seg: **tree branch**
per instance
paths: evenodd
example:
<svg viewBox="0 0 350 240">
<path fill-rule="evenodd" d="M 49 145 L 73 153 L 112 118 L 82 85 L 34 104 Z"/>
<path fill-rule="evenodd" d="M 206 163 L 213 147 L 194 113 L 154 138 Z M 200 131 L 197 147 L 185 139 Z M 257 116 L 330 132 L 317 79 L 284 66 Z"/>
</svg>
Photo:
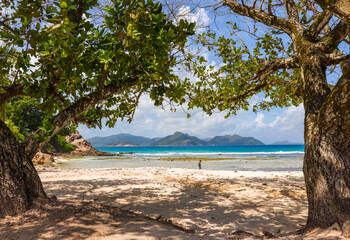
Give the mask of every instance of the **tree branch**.
<svg viewBox="0 0 350 240">
<path fill-rule="evenodd" d="M 17 84 L 12 84 L 12 85 L 5 87 L 4 86 L 0 92 L 4 91 L 4 92 L 0 94 L 0 106 L 6 102 L 13 97 L 18 96 L 22 96 L 26 95 L 23 91 L 23 85 Z"/>
<path fill-rule="evenodd" d="M 259 10 L 262 11 L 264 10 L 262 10 L 263 6 L 264 0 L 261 0 L 259 7 Z"/>
<path fill-rule="evenodd" d="M 230 98 L 223 98 L 219 100 L 224 102 L 227 101 L 232 102 L 236 102 L 241 101 L 241 100 L 246 98 L 247 95 L 253 95 L 255 94 L 265 87 L 268 86 L 269 82 L 267 81 L 262 81 L 252 87 L 243 91 L 243 92 L 237 95 L 233 96 Z"/>
<path fill-rule="evenodd" d="M 290 19 L 294 20 L 298 22 L 299 22 L 299 17 L 298 10 L 295 4 L 294 0 L 285 0 L 285 4 L 287 13 Z"/>
<path fill-rule="evenodd" d="M 334 13 L 336 16 L 344 20 L 348 21 L 349 24 L 350 22 L 350 1 L 348 0 L 335 0 L 331 1 L 323 0 L 315 0 L 323 9 L 327 9 Z"/>
<path fill-rule="evenodd" d="M 333 54 L 328 54 L 325 56 L 326 60 L 325 59 L 326 65 L 331 65 L 338 64 L 344 61 L 349 61 L 350 59 L 350 55 L 348 54 L 335 54 L 331 53 Z"/>
<path fill-rule="evenodd" d="M 281 69 L 287 69 L 296 68 L 299 66 L 297 65 L 295 57 L 290 57 L 286 58 L 279 58 L 275 59 L 271 62 L 264 63 L 266 66 L 262 69 L 257 72 L 254 76 L 247 80 L 247 81 L 251 81 L 257 79 L 262 80 L 270 74 L 275 71 Z"/>
<path fill-rule="evenodd" d="M 303 34 L 304 36 L 308 41 L 315 42 L 318 40 L 318 35 L 328 23 L 332 17 L 333 15 L 330 11 L 326 10 L 316 16 L 316 18 L 312 24 L 305 30 Z"/>
<path fill-rule="evenodd" d="M 272 10 L 271 6 L 272 4 L 272 0 L 268 0 L 268 12 L 271 16 L 272 14 Z"/>
<path fill-rule="evenodd" d="M 0 21 L 0 25 L 2 26 L 13 33 L 15 33 L 13 28 L 6 24 L 5 21 Z"/>
<path fill-rule="evenodd" d="M 346 37 L 350 32 L 350 24 L 349 24 L 344 21 L 340 21 L 333 30 L 332 30 L 324 36 L 323 36 L 318 44 L 316 44 L 316 47 L 318 47 L 323 51 L 326 53 L 332 53 L 338 46 Z"/>
<path fill-rule="evenodd" d="M 228 6 L 231 10 L 240 15 L 248 17 L 260 22 L 268 26 L 278 29 L 282 30 L 289 34 L 292 34 L 295 25 L 294 20 L 292 23 L 290 20 L 275 16 L 275 15 L 264 13 L 266 12 L 244 5 L 244 6 L 240 4 L 235 0 L 225 0 L 223 4 L 223 5 Z"/>
<path fill-rule="evenodd" d="M 243 92 L 228 99 L 220 99 L 220 101 L 228 101 L 237 102 L 241 100 L 246 98 L 247 95 L 252 95 L 258 92 L 272 82 L 271 80 L 269 81 L 265 81 L 265 78 L 270 74 L 275 71 L 279 69 L 294 68 L 298 67 L 296 60 L 293 56 L 288 58 L 284 58 L 276 59 L 273 61 L 267 64 L 265 68 L 259 71 L 251 78 L 246 81 L 251 81 L 255 79 L 259 79 L 260 81 L 252 87 L 245 90 Z"/>
<path fill-rule="evenodd" d="M 138 78 L 130 78 L 126 82 L 122 84 L 122 87 L 112 84 L 107 85 L 100 91 L 99 89 L 80 99 L 52 118 L 50 120 L 51 124 L 55 127 L 53 133 L 45 140 L 48 141 L 56 134 L 61 130 L 70 122 L 74 121 L 74 119 L 92 107 L 101 102 L 112 95 L 120 93 L 126 89 L 131 87 L 137 84 L 139 80 Z M 27 155 L 32 158 L 37 152 L 46 142 L 39 142 L 34 136 L 34 134 L 43 134 L 42 130 L 38 130 L 26 139 L 23 143 L 25 147 Z"/>
<path fill-rule="evenodd" d="M 99 91 L 103 91 L 103 90 L 105 86 L 105 81 L 107 77 L 107 71 L 108 73 L 107 68 L 109 66 L 106 66 L 105 62 L 102 66 L 102 70 L 101 75 L 99 80 L 99 84 L 98 89 Z"/>
</svg>

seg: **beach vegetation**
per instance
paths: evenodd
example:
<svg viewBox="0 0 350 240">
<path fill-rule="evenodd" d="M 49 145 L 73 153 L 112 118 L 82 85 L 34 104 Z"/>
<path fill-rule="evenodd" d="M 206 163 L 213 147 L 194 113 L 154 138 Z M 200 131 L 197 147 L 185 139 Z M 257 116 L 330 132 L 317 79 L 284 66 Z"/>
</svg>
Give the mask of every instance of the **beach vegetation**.
<svg viewBox="0 0 350 240">
<path fill-rule="evenodd" d="M 211 66 L 203 56 L 198 56 L 195 61 L 187 65 L 189 69 L 199 80 L 194 84 L 189 107 L 200 107 L 210 115 L 216 111 L 227 111 L 227 117 L 241 110 L 269 110 L 275 107 L 283 107 L 303 105 L 305 112 L 304 130 L 305 152 L 303 168 L 308 199 L 308 218 L 305 230 L 309 230 L 317 227 L 328 228 L 336 223 L 344 227 L 350 220 L 350 176 L 349 172 L 350 158 L 350 74 L 349 36 L 350 31 L 349 14 L 345 9 L 349 9 L 349 1 L 334 1 L 318 0 L 314 1 L 276 0 L 266 1 L 262 0 L 248 1 L 225 0 L 213 6 L 217 13 L 236 16 L 233 21 L 228 21 L 226 27 L 230 27 L 230 34 L 220 35 L 212 31 L 204 32 L 198 39 L 198 43 L 205 47 L 217 64 Z"/>
<path fill-rule="evenodd" d="M 176 23 L 167 18 L 162 11 L 162 5 L 158 2 L 140 0 L 130 1 L 113 0 L 107 5 L 101 7 L 98 0 L 65 0 L 59 1 L 25 0 L 0 0 L 0 35 L 0 110 L 1 114 L 0 129 L 0 214 L 11 215 L 24 212 L 38 200 L 47 198 L 38 174 L 32 162 L 34 155 L 57 134 L 69 124 L 85 124 L 90 127 L 101 127 L 104 118 L 108 127 L 112 127 L 119 119 L 131 120 L 142 93 L 149 94 L 155 105 L 160 106 L 167 100 L 174 105 L 183 103 L 187 80 L 181 80 L 172 72 L 179 58 L 183 54 L 187 37 L 192 34 L 195 24 L 182 20 Z M 29 114 L 37 114 L 35 120 L 27 122 L 21 119 L 4 122 L 4 110 L 14 98 L 25 95 L 28 101 L 36 101 L 40 110 Z M 16 127 L 24 137 L 16 139 Z M 63 139 L 57 136 L 56 143 L 62 144 Z"/>
</svg>

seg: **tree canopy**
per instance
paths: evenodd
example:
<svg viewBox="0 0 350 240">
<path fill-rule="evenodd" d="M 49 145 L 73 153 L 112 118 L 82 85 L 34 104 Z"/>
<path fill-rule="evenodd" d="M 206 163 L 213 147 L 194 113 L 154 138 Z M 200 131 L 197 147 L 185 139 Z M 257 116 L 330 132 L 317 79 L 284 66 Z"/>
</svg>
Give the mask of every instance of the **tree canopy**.
<svg viewBox="0 0 350 240">
<path fill-rule="evenodd" d="M 45 115 L 52 116 L 48 124 L 42 124 L 46 131 L 36 133 L 36 138 L 27 138 L 27 143 L 50 138 L 70 122 L 84 123 L 90 126 L 101 126 L 104 117 L 109 127 L 114 125 L 118 119 L 132 116 L 140 96 L 147 91 L 158 106 L 166 98 L 177 103 L 183 102 L 184 86 L 179 78 L 172 73 L 172 69 L 176 64 L 177 59 L 174 55 L 183 51 L 187 36 L 193 34 L 194 24 L 182 20 L 176 25 L 164 15 L 161 4 L 150 1 L 113 1 L 103 9 L 104 16 L 100 17 L 99 21 L 92 22 L 94 10 L 98 5 L 98 0 L 75 1 L 67 0 L 59 2 L 43 1 L 24 1 L 1 1 L 0 6 L 2 13 L 0 24 L 0 38 L 2 42 L 0 49 L 0 60 L 2 67 L 0 75 L 0 106 L 16 96 L 28 96 L 40 102 L 39 108 Z"/>
<path fill-rule="evenodd" d="M 192 63 L 188 64 L 190 70 L 199 80 L 193 89 L 193 93 L 190 97 L 190 107 L 200 107 L 210 114 L 215 110 L 226 111 L 230 114 L 236 114 L 238 110 L 268 110 L 273 107 L 287 107 L 293 105 L 297 106 L 303 102 L 304 95 L 304 85 L 300 70 L 308 54 L 316 48 L 323 53 L 323 62 L 328 74 L 338 72 L 336 77 L 334 73 L 328 80 L 329 85 L 336 83 L 341 71 L 339 67 L 348 57 L 349 52 L 348 48 L 349 44 L 347 37 L 349 30 L 349 24 L 340 20 L 327 9 L 323 10 L 315 1 L 302 1 L 298 2 L 292 1 L 245 1 L 241 3 L 234 1 L 224 1 L 216 4 L 216 11 L 224 11 L 225 7 L 240 17 L 226 23 L 228 25 L 218 27 L 229 29 L 229 33 L 221 36 L 215 32 L 209 31 L 200 35 L 197 42 L 205 47 L 217 64 L 209 67 L 208 60 L 199 55 Z M 259 101 L 251 102 L 251 97 L 259 93 L 263 94 Z M 231 15 L 226 10 L 224 15 Z"/>
</svg>

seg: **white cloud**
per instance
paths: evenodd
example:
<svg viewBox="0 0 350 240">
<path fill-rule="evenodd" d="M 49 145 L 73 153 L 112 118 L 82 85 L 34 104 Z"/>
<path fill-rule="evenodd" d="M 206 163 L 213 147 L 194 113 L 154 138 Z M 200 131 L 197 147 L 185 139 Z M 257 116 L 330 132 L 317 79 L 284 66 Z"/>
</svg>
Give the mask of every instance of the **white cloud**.
<svg viewBox="0 0 350 240">
<path fill-rule="evenodd" d="M 264 123 L 263 120 L 264 118 L 264 114 L 260 113 L 258 113 L 256 119 L 252 122 L 257 125 L 256 126 L 256 127 L 261 128 L 272 128 L 276 127 L 276 126 L 279 122 L 281 119 L 280 115 L 279 117 L 278 115 L 275 120 L 272 122 L 268 123 Z"/>
<path fill-rule="evenodd" d="M 195 22 L 196 24 L 196 32 L 199 33 L 203 32 L 204 31 L 206 26 L 208 26 L 211 21 L 211 20 L 208 15 L 208 14 L 205 9 L 200 8 L 196 8 L 197 12 L 194 13 L 192 12 L 190 7 L 188 6 L 182 6 L 179 10 L 177 14 L 178 20 L 183 19 L 188 21 L 189 22 Z"/>
<path fill-rule="evenodd" d="M 210 117 L 199 109 L 187 111 L 191 114 L 191 118 L 187 119 L 187 113 L 180 108 L 175 112 L 171 112 L 167 106 L 166 111 L 160 107 L 155 107 L 149 97 L 143 96 L 137 109 L 132 123 L 122 122 L 118 122 L 113 130 L 105 127 L 101 130 L 89 129 L 85 127 L 79 127 L 79 130 L 84 137 L 89 138 L 95 136 L 107 136 L 122 133 L 127 133 L 140 136 L 151 137 L 162 137 L 173 134 L 175 131 L 179 131 L 202 138 L 214 137 L 218 135 L 237 134 L 247 137 L 254 137 L 266 143 L 271 143 L 276 141 L 287 140 L 291 142 L 303 142 L 303 125 L 304 111 L 302 106 L 271 110 L 271 112 L 262 112 L 255 114 L 250 111 L 239 111 L 237 116 L 233 116 L 225 120 L 225 112 L 215 113 Z"/>
<path fill-rule="evenodd" d="M 275 114 L 281 110 L 275 110 L 270 112 L 258 113 L 255 118 L 250 121 L 244 122 L 238 127 L 244 129 L 246 133 L 248 133 L 253 136 L 261 136 L 261 139 L 266 143 L 271 143 L 276 141 L 287 140 L 291 142 L 303 142 L 304 113 L 303 104 L 297 107 L 293 106 L 288 108 L 284 108 L 281 113 Z"/>
</svg>

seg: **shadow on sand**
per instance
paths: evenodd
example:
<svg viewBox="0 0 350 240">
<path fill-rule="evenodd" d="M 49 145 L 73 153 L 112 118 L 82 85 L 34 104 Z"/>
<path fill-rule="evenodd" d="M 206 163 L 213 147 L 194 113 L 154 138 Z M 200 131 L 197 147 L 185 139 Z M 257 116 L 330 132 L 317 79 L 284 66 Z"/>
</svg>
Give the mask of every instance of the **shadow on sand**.
<svg viewBox="0 0 350 240">
<path fill-rule="evenodd" d="M 277 200 L 269 200 L 269 196 L 256 195 L 252 197 L 247 195 L 245 199 L 236 196 L 234 192 L 223 191 L 219 186 L 226 185 L 239 185 L 243 187 L 235 191 L 244 191 L 244 185 L 257 190 L 266 188 L 266 179 L 255 179 L 247 182 L 229 179 L 225 180 L 212 180 L 210 184 L 204 181 L 197 181 L 168 179 L 155 188 L 152 180 L 145 180 L 141 181 L 136 177 L 131 179 L 115 180 L 98 179 L 71 181 L 67 180 L 59 181 L 45 181 L 44 184 L 49 195 L 55 195 L 60 199 L 92 201 L 106 205 L 118 207 L 140 213 L 151 218 L 168 222 L 183 229 L 197 233 L 188 236 L 184 239 L 191 239 L 192 237 L 209 236 L 209 239 L 219 239 L 230 238 L 235 239 L 234 234 L 238 232 L 252 232 L 257 238 L 270 233 L 274 236 L 285 237 L 296 232 L 305 222 L 305 216 L 299 214 L 306 211 L 307 203 L 305 197 L 299 197 L 290 193 L 289 189 L 277 190 L 270 186 L 271 194 L 279 194 Z M 59 230 L 55 229 L 62 220 L 52 213 L 57 219 L 53 226 L 43 226 L 43 231 L 56 231 L 58 237 L 64 229 Z M 91 236 L 91 228 L 86 229 L 79 227 L 78 231 L 84 236 Z M 118 226 L 118 232 L 125 234 L 133 230 L 125 224 L 125 228 Z M 164 232 L 150 230 L 149 236 L 160 238 Z M 288 186 L 289 182 L 281 182 L 275 181 L 277 186 Z M 167 194 L 163 194 L 164 188 L 169 188 L 169 184 L 176 187 L 169 189 Z M 178 236 L 179 229 L 175 229 L 174 236 Z M 99 220 L 94 220 L 93 225 L 100 224 Z M 85 220 L 77 219 L 83 224 Z M 143 234 L 148 233 L 143 228 Z M 169 233 L 167 239 L 171 239 Z M 259 229 L 254 231 L 250 229 Z"/>
</svg>

